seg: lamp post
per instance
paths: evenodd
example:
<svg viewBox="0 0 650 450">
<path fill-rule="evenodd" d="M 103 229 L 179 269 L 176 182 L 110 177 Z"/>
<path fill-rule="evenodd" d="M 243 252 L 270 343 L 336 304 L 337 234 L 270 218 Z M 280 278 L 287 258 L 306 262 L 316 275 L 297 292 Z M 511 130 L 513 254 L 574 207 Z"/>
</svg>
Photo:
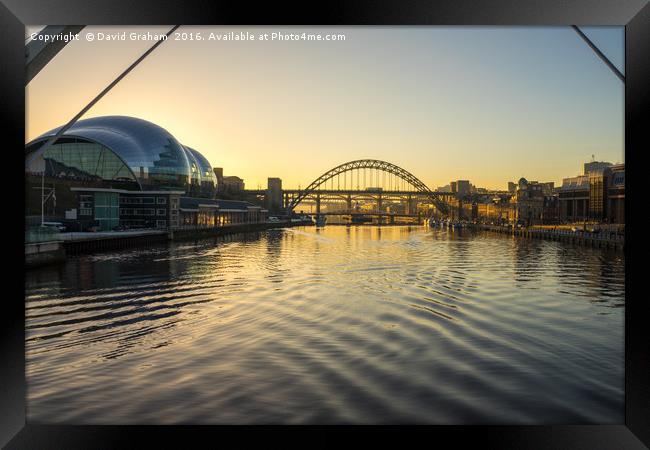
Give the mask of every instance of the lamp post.
<svg viewBox="0 0 650 450">
<path fill-rule="evenodd" d="M 52 188 L 46 196 L 45 193 L 45 183 L 44 185 L 45 175 L 46 161 L 44 157 L 44 164 L 41 179 L 41 227 L 45 226 L 44 225 L 44 207 L 49 198 L 54 195 L 54 188 Z M 37 189 L 39 188 L 34 188 Z"/>
<path fill-rule="evenodd" d="M 45 226 L 44 225 L 44 206 L 45 202 L 44 195 L 44 188 L 45 168 L 45 157 L 44 160 L 44 165 L 42 173 L 41 197 L 41 227 Z"/>
</svg>

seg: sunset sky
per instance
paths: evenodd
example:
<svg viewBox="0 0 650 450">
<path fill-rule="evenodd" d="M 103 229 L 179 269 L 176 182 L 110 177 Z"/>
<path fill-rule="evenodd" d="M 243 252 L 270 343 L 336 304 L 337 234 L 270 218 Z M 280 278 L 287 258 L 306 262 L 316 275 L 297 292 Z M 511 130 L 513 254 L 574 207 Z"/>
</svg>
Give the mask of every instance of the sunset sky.
<svg viewBox="0 0 650 450">
<path fill-rule="evenodd" d="M 215 167 L 224 167 L 224 174 L 242 176 L 247 188 L 266 187 L 267 177 L 281 177 L 286 188 L 304 187 L 326 170 L 350 160 L 365 158 L 384 159 L 410 171 L 433 189 L 456 179 L 468 179 L 476 186 L 500 189 L 519 178 L 560 183 L 562 178 L 577 175 L 593 153 L 598 161 L 624 162 L 624 85 L 570 27 L 182 27 L 178 31 L 208 33 L 249 32 L 256 35 L 275 32 L 344 33 L 346 41 L 166 41 L 84 116 L 123 115 L 139 117 L 164 127 L 182 143 L 201 151 Z M 85 41 L 87 32 L 166 32 L 170 27 L 92 27 L 83 29 L 80 41 L 70 42 L 26 88 L 26 142 L 69 120 L 154 42 L 150 41 Z M 586 27 L 584 31 L 624 73 L 624 27 Z M 28 27 L 26 35 L 43 27 Z"/>
</svg>

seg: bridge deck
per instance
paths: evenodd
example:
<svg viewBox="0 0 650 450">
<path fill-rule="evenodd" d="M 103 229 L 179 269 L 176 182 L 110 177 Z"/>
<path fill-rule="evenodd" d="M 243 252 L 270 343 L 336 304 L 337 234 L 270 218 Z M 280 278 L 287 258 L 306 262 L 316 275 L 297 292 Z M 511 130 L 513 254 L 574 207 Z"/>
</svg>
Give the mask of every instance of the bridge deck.
<svg viewBox="0 0 650 450">
<path fill-rule="evenodd" d="M 385 195 L 409 195 L 426 196 L 430 194 L 417 191 L 389 190 L 375 191 L 371 190 L 341 189 L 323 189 L 314 191 L 310 194 L 349 194 L 353 195 L 358 194 L 365 194 L 376 195 L 380 194 Z M 282 193 L 296 195 L 306 192 L 304 190 L 292 189 L 283 189 Z M 268 190 L 244 190 L 243 192 L 247 194 L 260 195 L 265 195 Z M 450 196 L 455 194 L 449 192 L 445 192 L 433 191 L 432 193 L 437 196 Z"/>
</svg>

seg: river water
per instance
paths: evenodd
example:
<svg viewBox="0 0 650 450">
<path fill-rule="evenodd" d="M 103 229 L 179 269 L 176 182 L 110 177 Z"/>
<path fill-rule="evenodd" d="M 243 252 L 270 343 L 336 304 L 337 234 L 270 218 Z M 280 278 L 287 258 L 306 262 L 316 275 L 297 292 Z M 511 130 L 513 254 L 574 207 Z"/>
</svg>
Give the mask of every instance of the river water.
<svg viewBox="0 0 650 450">
<path fill-rule="evenodd" d="M 489 424 L 624 423 L 624 254 L 550 241 L 522 239 L 482 232 L 433 230 L 416 226 L 329 226 L 285 229 L 72 258 L 65 265 L 26 272 L 26 342 L 27 412 L 30 422 L 119 424 L 226 423 L 380 423 Z"/>
</svg>

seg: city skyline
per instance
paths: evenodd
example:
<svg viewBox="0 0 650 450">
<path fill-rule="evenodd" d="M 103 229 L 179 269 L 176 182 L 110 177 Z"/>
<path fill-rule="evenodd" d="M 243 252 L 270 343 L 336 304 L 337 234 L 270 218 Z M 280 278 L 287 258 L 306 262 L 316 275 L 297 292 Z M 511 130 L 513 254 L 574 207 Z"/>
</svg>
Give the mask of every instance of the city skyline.
<svg viewBox="0 0 650 450">
<path fill-rule="evenodd" d="M 469 179 L 475 186 L 501 190 L 521 177 L 557 183 L 581 172 L 582 164 L 592 158 L 623 163 L 623 85 L 569 27 L 181 27 L 186 33 L 299 31 L 346 34 L 346 41 L 324 42 L 247 42 L 169 41 L 164 43 L 84 116 L 127 115 L 143 118 L 163 126 L 184 144 L 204 152 L 214 167 L 224 167 L 224 174 L 241 176 L 248 187 L 266 186 L 267 177 L 280 177 L 285 187 L 304 187 L 328 168 L 353 159 L 373 158 L 386 160 L 408 169 L 433 189 L 457 179 Z M 141 41 L 88 42 L 83 40 L 72 42 L 26 87 L 26 142 L 67 121 L 153 42 Z M 623 27 L 586 27 L 585 31 L 619 69 L 623 70 Z M 166 27 L 86 27 L 81 36 L 90 31 L 133 31 L 165 33 Z M 78 65 L 92 54 L 103 54 L 89 65 Z M 26 35 L 41 28 L 29 27 Z"/>
</svg>

